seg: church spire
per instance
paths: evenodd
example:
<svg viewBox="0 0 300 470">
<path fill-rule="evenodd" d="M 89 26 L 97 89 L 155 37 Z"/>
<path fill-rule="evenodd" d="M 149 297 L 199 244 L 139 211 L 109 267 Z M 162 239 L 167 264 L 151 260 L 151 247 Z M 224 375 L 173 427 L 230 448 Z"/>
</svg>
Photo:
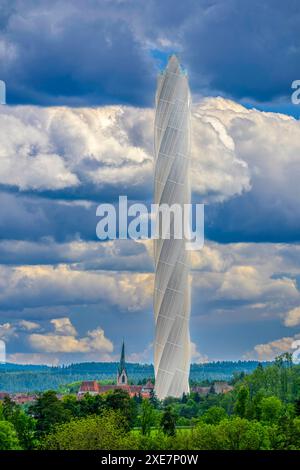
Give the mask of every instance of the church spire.
<svg viewBox="0 0 300 470">
<path fill-rule="evenodd" d="M 122 346 L 120 359 L 119 366 L 119 373 L 121 373 L 123 369 L 124 370 L 126 371 L 125 362 L 125 344 L 123 339 Z"/>
<path fill-rule="evenodd" d="M 117 385 L 127 385 L 128 379 L 126 368 L 125 357 L 125 344 L 123 339 L 120 360 L 118 368 L 117 379 Z"/>
</svg>

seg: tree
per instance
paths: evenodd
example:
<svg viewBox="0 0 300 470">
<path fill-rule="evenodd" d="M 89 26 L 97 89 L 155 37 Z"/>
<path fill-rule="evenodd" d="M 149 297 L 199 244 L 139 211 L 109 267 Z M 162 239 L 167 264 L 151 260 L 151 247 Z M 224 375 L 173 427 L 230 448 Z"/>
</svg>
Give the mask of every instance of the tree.
<svg viewBox="0 0 300 470">
<path fill-rule="evenodd" d="M 246 416 L 247 408 L 249 401 L 249 388 L 243 385 L 239 389 L 236 402 L 234 408 L 235 413 L 241 417 L 242 418 Z"/>
<path fill-rule="evenodd" d="M 185 393 L 182 394 L 181 402 L 182 404 L 186 404 L 188 400 L 187 394 Z"/>
<path fill-rule="evenodd" d="M 11 423 L 7 421 L 0 421 L 0 449 L 1 451 L 6 450 L 17 450 L 21 449 L 21 447 L 18 439 L 17 434 L 12 423 Z"/>
<path fill-rule="evenodd" d="M 105 400 L 105 408 L 113 410 L 118 410 L 122 413 L 126 420 L 128 425 L 128 429 L 133 426 L 136 418 L 137 412 L 137 406 L 135 402 L 130 397 L 127 391 L 120 389 L 116 389 L 107 394 Z"/>
<path fill-rule="evenodd" d="M 283 410 L 283 405 L 280 399 L 274 396 L 269 396 L 271 397 L 266 397 L 262 399 L 260 403 L 261 415 L 261 421 L 267 423 L 274 423 L 278 422 L 279 419 L 282 414 Z"/>
<path fill-rule="evenodd" d="M 220 449 L 225 450 L 261 450 L 268 449 L 270 445 L 267 430 L 268 429 L 259 422 L 251 421 L 237 417 L 222 421 L 217 427 L 217 433 Z"/>
<path fill-rule="evenodd" d="M 105 398 L 101 395 L 97 395 L 93 396 L 88 393 L 86 393 L 79 403 L 74 396 L 75 401 L 77 401 L 77 405 L 73 402 L 71 398 L 68 399 L 66 404 L 64 404 L 65 408 L 69 408 L 75 418 L 79 416 L 85 417 L 91 414 L 100 414 L 103 409 L 104 409 L 105 405 Z M 79 410 L 77 410 L 77 406 L 79 406 Z"/>
<path fill-rule="evenodd" d="M 201 418 L 202 421 L 208 424 L 219 424 L 223 419 L 227 418 L 227 415 L 224 409 L 224 408 L 217 406 L 212 406 L 211 408 L 207 410 Z"/>
<path fill-rule="evenodd" d="M 71 412 L 72 417 L 79 417 L 81 414 L 81 404 L 84 399 L 80 401 L 79 401 L 75 395 L 65 395 L 62 400 L 63 406 L 66 411 L 67 409 L 70 414 Z"/>
<path fill-rule="evenodd" d="M 72 416 L 69 410 L 65 409 L 63 404 L 57 397 L 55 391 L 48 391 L 40 395 L 37 400 L 34 404 L 29 407 L 29 412 L 37 421 L 37 430 L 40 435 L 44 434 L 49 432 L 54 425 L 65 422 L 70 420 Z"/>
<path fill-rule="evenodd" d="M 185 404 L 181 405 L 179 405 L 179 415 L 182 417 L 190 419 L 198 415 L 198 407 L 197 403 L 193 400 L 192 399 L 188 399 L 188 400 Z"/>
<path fill-rule="evenodd" d="M 176 420 L 177 416 L 176 414 L 170 405 L 165 408 L 165 409 L 162 415 L 160 425 L 164 433 L 165 434 L 169 436 L 175 436 L 176 434 Z"/>
<path fill-rule="evenodd" d="M 20 406 L 10 399 L 10 397 L 5 397 L 2 407 L 2 416 L 13 425 L 17 435 L 20 444 L 23 449 L 27 450 L 34 449 L 37 443 L 35 435 L 36 423 L 34 419 L 23 411 Z"/>
<path fill-rule="evenodd" d="M 298 415 L 300 418 L 300 400 L 298 397 L 297 401 L 296 399 L 294 405 L 295 409 L 295 413 L 297 417 Z"/>
<path fill-rule="evenodd" d="M 17 407 L 17 405 L 9 396 L 5 396 L 2 405 L 2 414 L 5 419 L 9 421 L 13 415 Z"/>
<path fill-rule="evenodd" d="M 31 450 L 35 448 L 37 444 L 36 433 L 36 422 L 33 417 L 28 415 L 19 407 L 18 407 L 13 415 L 9 421 L 14 425 L 21 447 L 26 450 Z"/>
<path fill-rule="evenodd" d="M 158 409 L 160 407 L 160 403 L 155 393 L 154 389 L 153 388 L 150 392 L 150 395 L 149 400 L 152 405 L 155 409 Z"/>
<path fill-rule="evenodd" d="M 193 398 L 195 402 L 196 403 L 200 403 L 201 400 L 199 392 L 194 392 L 193 397 Z"/>
<path fill-rule="evenodd" d="M 129 437 L 126 432 L 127 428 L 127 424 L 123 415 L 118 411 L 106 411 L 100 416 L 89 416 L 85 418 L 78 419 L 74 419 L 67 423 L 57 425 L 41 444 L 44 449 L 57 450 L 110 450 L 125 449 L 129 448 Z"/>
<path fill-rule="evenodd" d="M 143 401 L 143 399 L 141 393 L 137 394 L 136 393 L 133 397 L 133 399 L 136 405 L 141 405 Z"/>
<path fill-rule="evenodd" d="M 141 416 L 141 433 L 144 435 L 149 435 L 151 431 L 151 426 L 153 425 L 154 417 L 154 409 L 151 403 L 146 399 L 144 399 L 142 403 Z"/>
</svg>

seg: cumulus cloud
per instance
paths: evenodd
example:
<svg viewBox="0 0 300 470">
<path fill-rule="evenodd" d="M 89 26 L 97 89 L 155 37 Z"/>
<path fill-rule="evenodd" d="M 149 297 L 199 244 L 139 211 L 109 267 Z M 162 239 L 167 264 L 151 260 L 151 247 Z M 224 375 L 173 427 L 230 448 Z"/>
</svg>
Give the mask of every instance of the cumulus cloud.
<svg viewBox="0 0 300 470">
<path fill-rule="evenodd" d="M 300 128 L 300 122 L 289 116 L 280 114 L 261 112 L 254 109 L 249 110 L 223 99 L 204 100 L 203 112 L 221 120 L 235 144 L 235 155 L 237 159 L 247 164 L 251 189 L 246 190 L 237 198 L 228 199 L 226 203 L 213 208 L 210 215 L 208 236 L 223 241 L 294 241 L 299 240 L 299 187 L 296 176 L 299 170 Z"/>
<path fill-rule="evenodd" d="M 253 351 L 247 354 L 246 358 L 250 359 L 254 358 L 260 360 L 273 360 L 277 356 L 286 352 L 294 352 L 296 347 L 292 344 L 300 338 L 300 334 L 296 335 L 291 337 L 283 337 L 279 339 L 268 342 L 269 343 L 258 344 L 254 347 Z"/>
<path fill-rule="evenodd" d="M 90 185 L 89 192 L 99 188 L 108 186 L 132 192 L 139 191 L 139 198 L 149 196 L 152 185 L 153 162 L 152 147 L 153 111 L 148 109 L 137 109 L 128 107 L 116 106 L 92 109 L 52 108 L 41 108 L 29 107 L 1 107 L 0 118 L 1 130 L 4 134 L 0 144 L 1 157 L 0 183 L 17 187 L 21 190 L 61 190 L 67 188 L 73 192 Z M 210 110 L 205 103 L 195 106 L 193 122 L 192 162 L 194 190 L 204 196 L 221 201 L 250 188 L 250 178 L 247 163 L 236 155 L 234 142 L 221 118 L 214 116 L 214 102 Z"/>
<path fill-rule="evenodd" d="M 257 268 L 247 265 L 249 266 L 235 266 L 229 269 L 225 274 L 224 279 L 219 289 L 219 293 L 226 298 L 235 299 L 254 299 L 262 296 L 263 295 L 267 298 L 273 297 L 272 298 L 283 295 L 293 298 L 298 298 L 299 294 L 295 280 L 289 278 L 283 277 L 279 279 L 273 279 L 257 269 Z"/>
<path fill-rule="evenodd" d="M 129 362 L 136 363 L 152 363 L 153 361 L 153 344 L 151 341 L 142 352 L 134 352 L 128 355 L 127 359 L 125 359 Z"/>
<path fill-rule="evenodd" d="M 47 189 L 56 190 L 75 187 L 86 182 L 100 186 L 104 186 L 110 181 L 112 186 L 119 183 L 136 186 L 142 185 L 149 176 L 151 169 L 151 157 L 143 148 L 147 146 L 146 137 L 146 131 L 141 132 L 144 139 L 141 146 L 133 145 L 134 133 L 138 133 L 141 119 L 148 127 L 150 123 L 150 114 L 148 110 L 138 113 L 134 109 L 117 107 L 90 109 L 54 108 L 20 107 L 2 107 L 0 115 L 1 137 L 1 160 L 0 183 L 15 186 L 22 190 L 32 189 L 37 190 Z M 148 123 L 143 116 L 149 114 Z M 134 114 L 135 119 L 130 115 Z"/>
<path fill-rule="evenodd" d="M 66 317 L 62 318 L 53 319 L 49 322 L 54 326 L 55 333 L 63 335 L 71 335 L 75 336 L 77 333 L 75 328 L 72 324 L 69 318 Z"/>
<path fill-rule="evenodd" d="M 206 354 L 202 354 L 202 353 L 198 351 L 197 346 L 194 342 L 191 342 L 191 361 L 192 363 L 201 364 L 209 362 L 208 357 Z"/>
<path fill-rule="evenodd" d="M 33 333 L 28 336 L 28 342 L 33 349 L 40 351 L 43 353 L 88 353 L 98 351 L 108 353 L 113 352 L 113 344 L 109 339 L 105 337 L 104 330 L 100 327 L 87 332 L 87 335 L 83 337 L 79 337 L 75 328 L 72 324 L 69 318 L 65 317 L 66 318 L 53 319 L 49 322 L 54 326 L 54 333 L 41 334 Z"/>
<path fill-rule="evenodd" d="M 250 110 L 224 98 L 207 98 L 194 106 L 193 112 L 192 177 L 193 189 L 203 202 L 220 204 L 208 208 L 208 236 L 221 238 L 225 236 L 254 238 L 265 236 L 274 242 L 274 237 L 298 237 L 299 188 L 297 182 L 300 126 L 299 121 L 286 115 Z M 152 195 L 153 160 L 152 146 L 153 110 L 120 106 L 111 106 L 100 108 L 64 108 L 2 107 L 0 112 L 1 130 L 3 134 L 0 145 L 1 155 L 0 184 L 16 186 L 19 190 L 58 191 L 69 191 L 73 198 L 84 194 L 87 199 L 95 199 L 101 189 L 105 189 L 108 199 L 124 192 L 135 199 L 144 200 Z M 269 221 L 268 227 L 265 223 L 267 217 Z"/>
<path fill-rule="evenodd" d="M 125 273 L 98 271 L 80 271 L 66 265 L 50 266 L 37 266 L 22 266 L 14 268 L 0 268 L 0 283 L 2 288 L 0 295 L 0 307 L 5 308 L 35 307 L 86 304 L 94 304 L 105 301 L 106 304 L 131 311 L 138 311 L 148 306 L 151 298 L 152 292 L 153 275 L 149 273 L 139 273 L 131 272 Z"/>
<path fill-rule="evenodd" d="M 222 301 L 224 306 L 233 302 L 237 302 L 258 307 L 263 306 L 272 305 L 273 315 L 281 316 L 280 309 L 288 304 L 293 305 L 299 301 L 299 292 L 297 282 L 299 271 L 297 254 L 300 248 L 295 245 L 289 246 L 282 244 L 252 244 L 248 243 L 226 244 L 207 243 L 202 251 L 192 253 L 193 273 L 193 284 L 201 299 L 213 299 Z"/>
<path fill-rule="evenodd" d="M 37 323 L 32 321 L 24 320 L 20 320 L 18 323 L 19 327 L 24 330 L 29 331 L 35 330 L 40 328 L 40 325 Z"/>
<path fill-rule="evenodd" d="M 292 327 L 296 326 L 300 324 L 300 307 L 296 307 L 288 311 L 284 316 L 284 322 L 285 326 Z"/>
<path fill-rule="evenodd" d="M 3 341 L 8 341 L 13 337 L 17 336 L 16 330 L 15 326 L 8 322 L 5 323 L 1 324 L 0 325 L 0 339 L 5 340 Z"/>
</svg>

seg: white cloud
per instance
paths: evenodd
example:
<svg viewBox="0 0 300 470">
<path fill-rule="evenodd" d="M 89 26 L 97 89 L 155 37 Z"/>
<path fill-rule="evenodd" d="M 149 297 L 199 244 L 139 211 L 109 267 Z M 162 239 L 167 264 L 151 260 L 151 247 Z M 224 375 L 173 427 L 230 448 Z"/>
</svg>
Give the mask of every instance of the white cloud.
<svg viewBox="0 0 300 470">
<path fill-rule="evenodd" d="M 219 294 L 224 298 L 237 299 L 250 299 L 250 300 L 264 296 L 268 298 L 272 295 L 272 298 L 283 295 L 298 298 L 299 294 L 295 280 L 286 277 L 282 277 L 279 279 L 274 279 L 255 267 L 250 265 L 246 265 L 242 266 L 233 266 L 225 273 L 224 278 L 219 290 Z"/>
<path fill-rule="evenodd" d="M 128 355 L 127 360 L 128 362 L 137 363 L 152 363 L 153 361 L 153 344 L 151 341 L 143 351 L 139 352 L 135 352 Z"/>
<path fill-rule="evenodd" d="M 5 340 L 3 341 L 8 341 L 13 337 L 17 336 L 16 330 L 15 326 L 8 322 L 5 323 L 1 324 L 0 325 L 0 339 Z"/>
<path fill-rule="evenodd" d="M 65 317 L 63 318 L 52 319 L 50 322 L 54 327 L 55 331 L 57 334 L 66 335 L 76 335 L 77 333 L 76 329 L 75 328 L 72 324 L 69 318 Z"/>
<path fill-rule="evenodd" d="M 284 316 L 284 322 L 285 326 L 292 327 L 296 326 L 300 324 L 300 307 L 296 307 L 288 311 Z"/>
<path fill-rule="evenodd" d="M 93 183 L 99 186 L 110 185 L 122 190 L 138 187 L 143 191 L 152 186 L 153 160 L 152 140 L 153 136 L 153 110 L 119 106 L 110 106 L 99 108 L 76 108 L 58 107 L 44 108 L 29 106 L 8 106 L 0 109 L 0 127 L 1 131 L 0 148 L 0 183 L 14 185 L 21 189 L 53 189 L 71 188 Z M 298 210 L 299 190 L 297 177 L 298 159 L 300 148 L 300 123 L 293 118 L 282 114 L 268 113 L 246 108 L 232 101 L 221 98 L 207 98 L 193 106 L 192 165 L 193 189 L 206 201 L 222 201 L 247 191 L 254 191 L 262 205 L 270 204 L 276 194 L 280 194 L 281 200 L 276 206 L 278 210 L 293 208 Z"/>
<path fill-rule="evenodd" d="M 109 339 L 105 337 L 104 330 L 100 327 L 87 332 L 86 336 L 82 337 L 78 337 L 77 331 L 72 324 L 69 318 L 54 319 L 49 322 L 54 326 L 54 333 L 50 332 L 46 334 L 41 334 L 33 333 L 28 336 L 28 342 L 32 348 L 43 353 L 88 353 L 98 351 L 104 353 L 109 353 L 113 351 L 113 344 Z"/>
<path fill-rule="evenodd" d="M 60 361 L 59 357 L 56 356 L 52 354 L 25 353 L 21 353 L 17 352 L 16 353 L 8 354 L 7 357 L 7 361 L 12 363 L 23 364 L 31 364 L 40 365 L 40 364 L 44 365 L 55 366 L 59 365 Z"/>
<path fill-rule="evenodd" d="M 18 322 L 18 326 L 25 330 L 30 331 L 41 328 L 40 327 L 40 325 L 38 323 L 26 320 L 21 320 Z"/>
<path fill-rule="evenodd" d="M 0 284 L 1 288 L 0 299 L 2 306 L 10 305 L 10 308 L 27 307 L 36 307 L 48 305 L 87 304 L 92 304 L 103 302 L 133 311 L 141 310 L 151 303 L 152 293 L 153 273 L 146 273 L 103 271 L 82 271 L 66 265 L 50 266 L 22 266 L 14 268 L 0 266 Z"/>
<path fill-rule="evenodd" d="M 198 351 L 197 346 L 194 342 L 191 342 L 191 362 L 194 363 L 201 364 L 209 362 L 208 357 L 206 354 L 202 354 L 202 353 Z"/>
<path fill-rule="evenodd" d="M 286 352 L 292 352 L 296 350 L 292 346 L 293 342 L 300 338 L 299 334 L 296 335 L 291 337 L 283 337 L 279 339 L 271 341 L 267 343 L 258 344 L 254 347 L 253 351 L 246 354 L 245 357 L 248 359 L 269 360 L 273 360 L 277 356 Z"/>
</svg>

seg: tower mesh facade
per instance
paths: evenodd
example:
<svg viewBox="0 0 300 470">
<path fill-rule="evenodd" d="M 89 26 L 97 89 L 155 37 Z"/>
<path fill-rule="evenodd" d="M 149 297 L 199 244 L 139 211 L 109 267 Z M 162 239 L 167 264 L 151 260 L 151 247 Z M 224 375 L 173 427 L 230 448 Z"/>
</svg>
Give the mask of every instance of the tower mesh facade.
<svg viewBox="0 0 300 470">
<path fill-rule="evenodd" d="M 155 391 L 160 400 L 168 396 L 179 397 L 189 392 L 190 344 L 189 326 L 190 306 L 189 254 L 185 247 L 186 239 L 174 239 L 174 217 L 171 212 L 170 227 L 170 239 L 164 239 L 160 236 L 154 242 L 155 282 L 154 291 L 155 335 L 154 351 Z M 156 97 L 156 108 L 154 138 L 155 164 L 155 189 L 154 202 L 159 205 L 164 204 L 171 206 L 175 203 L 180 205 L 189 204 L 191 197 L 189 177 L 190 131 L 190 110 L 191 102 L 187 76 L 182 70 L 176 56 L 172 55 L 164 72 L 159 76 Z"/>
</svg>

